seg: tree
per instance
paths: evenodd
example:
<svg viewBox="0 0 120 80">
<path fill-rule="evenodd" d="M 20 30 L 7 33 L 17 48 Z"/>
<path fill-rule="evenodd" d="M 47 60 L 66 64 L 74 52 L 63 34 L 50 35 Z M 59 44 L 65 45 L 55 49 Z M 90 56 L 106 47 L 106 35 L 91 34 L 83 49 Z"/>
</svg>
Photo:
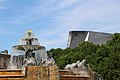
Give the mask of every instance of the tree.
<svg viewBox="0 0 120 80">
<path fill-rule="evenodd" d="M 56 48 L 58 49 L 50 49 L 52 50 L 48 51 L 48 53 L 52 53 L 54 54 L 54 58 L 57 64 L 60 68 L 60 69 L 64 69 L 64 67 L 68 64 L 75 62 L 79 60 L 82 61 L 80 60 L 86 59 L 88 63 L 92 69 L 93 70 L 102 75 L 104 79 L 105 80 L 120 80 L 120 35 L 119 33 L 115 33 L 112 40 L 107 42 L 106 44 L 100 45 L 96 45 L 92 43 L 88 42 L 84 42 L 79 45 L 79 46 L 73 49 L 68 48 L 64 49 Z"/>
</svg>

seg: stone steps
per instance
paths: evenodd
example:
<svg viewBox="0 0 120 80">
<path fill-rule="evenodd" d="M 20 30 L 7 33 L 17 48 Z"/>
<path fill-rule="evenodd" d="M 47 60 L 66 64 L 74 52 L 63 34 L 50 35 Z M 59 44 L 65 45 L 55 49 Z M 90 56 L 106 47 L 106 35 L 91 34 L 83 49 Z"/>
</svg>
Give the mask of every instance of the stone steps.
<svg viewBox="0 0 120 80">
<path fill-rule="evenodd" d="M 21 72 L 23 71 L 19 69 L 10 70 L 12 69 L 1 69 L 0 72 L 0 78 L 22 78 L 23 77 L 24 79 L 25 75 Z"/>
<path fill-rule="evenodd" d="M 0 78 L 20 78 L 25 77 L 25 75 L 0 75 Z"/>
</svg>

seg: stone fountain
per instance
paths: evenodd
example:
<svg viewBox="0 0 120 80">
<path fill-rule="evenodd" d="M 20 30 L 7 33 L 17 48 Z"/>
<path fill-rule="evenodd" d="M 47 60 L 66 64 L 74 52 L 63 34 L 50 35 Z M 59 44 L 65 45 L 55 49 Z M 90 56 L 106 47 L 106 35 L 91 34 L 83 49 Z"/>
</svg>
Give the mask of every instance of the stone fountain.
<svg viewBox="0 0 120 80">
<path fill-rule="evenodd" d="M 12 52 L 9 64 L 8 65 L 7 69 L 0 69 L 0 80 L 59 80 L 59 71 L 58 66 L 55 65 L 55 62 L 53 58 L 51 57 L 53 56 L 48 57 L 46 52 L 46 48 L 43 46 L 41 46 L 39 42 L 37 37 L 35 37 L 35 36 L 31 30 L 28 30 L 25 35 L 25 36 L 20 39 L 20 43 L 18 45 L 12 46 Z"/>
<path fill-rule="evenodd" d="M 17 69 L 21 68 L 25 66 L 40 66 L 45 65 L 42 63 L 48 59 L 48 57 L 46 52 L 46 48 L 43 46 L 41 46 L 37 38 L 36 36 L 35 38 L 35 36 L 31 30 L 28 30 L 25 35 L 25 36 L 20 39 L 20 43 L 19 44 L 12 47 L 12 54 L 10 59 L 10 63 L 9 64 L 8 69 L 15 69 L 15 68 Z"/>
</svg>

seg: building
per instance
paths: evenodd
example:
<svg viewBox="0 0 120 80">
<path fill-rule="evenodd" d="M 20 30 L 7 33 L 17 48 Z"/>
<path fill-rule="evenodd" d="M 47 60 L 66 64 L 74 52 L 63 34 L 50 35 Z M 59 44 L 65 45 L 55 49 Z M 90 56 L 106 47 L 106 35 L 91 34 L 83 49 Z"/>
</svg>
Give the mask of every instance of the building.
<svg viewBox="0 0 120 80">
<path fill-rule="evenodd" d="M 6 69 L 9 63 L 11 55 L 9 55 L 7 50 L 3 50 L 5 51 L 0 51 L 0 69 Z"/>
<path fill-rule="evenodd" d="M 97 44 L 105 44 L 106 42 L 107 41 L 112 39 L 113 35 L 114 34 L 106 33 L 99 32 L 87 31 L 70 31 L 69 34 L 68 40 L 67 47 L 74 48 L 78 46 L 81 42 L 87 42 L 85 41 L 91 42 Z"/>
</svg>

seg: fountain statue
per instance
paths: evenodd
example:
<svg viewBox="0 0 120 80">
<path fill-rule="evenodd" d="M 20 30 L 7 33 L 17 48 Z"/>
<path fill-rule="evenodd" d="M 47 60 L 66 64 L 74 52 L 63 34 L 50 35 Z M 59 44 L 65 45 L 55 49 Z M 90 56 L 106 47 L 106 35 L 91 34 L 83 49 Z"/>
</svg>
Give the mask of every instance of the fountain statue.
<svg viewBox="0 0 120 80">
<path fill-rule="evenodd" d="M 46 64 L 46 60 L 47 62 L 49 58 L 48 57 L 46 52 L 46 48 L 43 46 L 41 46 L 37 38 L 33 33 L 32 30 L 28 30 L 23 38 L 20 39 L 20 43 L 19 44 L 12 47 L 12 52 L 9 65 L 8 68 L 10 69 L 15 68 L 13 69 L 17 68 L 18 69 L 24 66 L 41 66 Z"/>
</svg>

